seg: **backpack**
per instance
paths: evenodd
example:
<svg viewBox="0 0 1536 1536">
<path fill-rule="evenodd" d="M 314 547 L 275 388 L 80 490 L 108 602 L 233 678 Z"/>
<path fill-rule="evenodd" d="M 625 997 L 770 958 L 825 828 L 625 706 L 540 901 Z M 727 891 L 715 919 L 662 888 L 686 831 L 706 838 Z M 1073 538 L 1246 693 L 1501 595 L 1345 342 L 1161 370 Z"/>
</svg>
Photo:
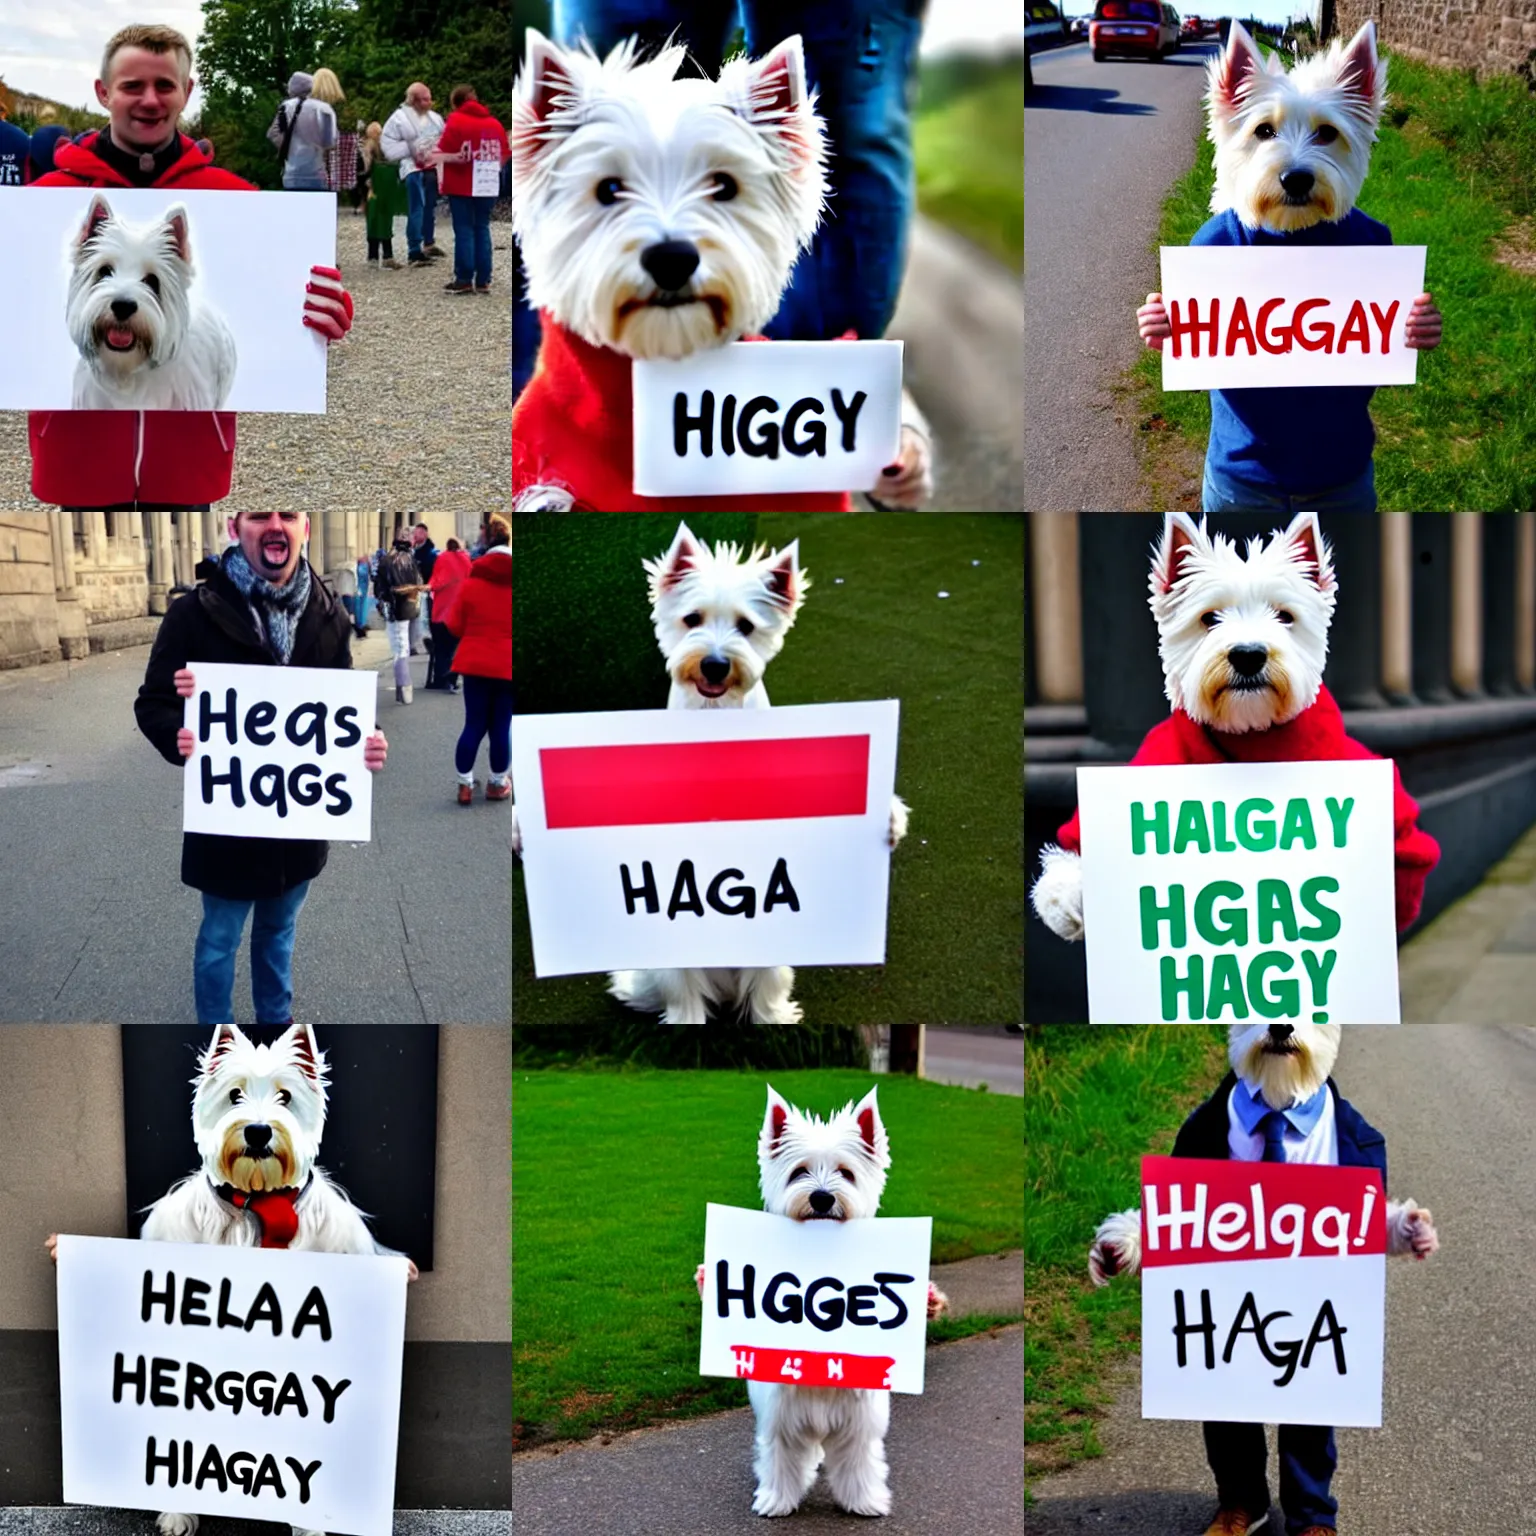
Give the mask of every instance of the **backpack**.
<svg viewBox="0 0 1536 1536">
<path fill-rule="evenodd" d="M 395 594 L 395 589 L 400 587 L 421 585 L 421 577 L 412 554 L 404 551 L 391 551 L 385 562 L 388 572 L 389 598 L 393 615 L 397 621 L 413 619 L 419 614 L 418 598 L 414 595 L 402 597 Z"/>
<path fill-rule="evenodd" d="M 281 102 L 265 135 L 277 149 L 278 164 L 284 164 L 288 156 L 292 137 L 304 105 L 304 98 L 288 98 Z M 296 109 L 290 118 L 284 113 L 290 99 L 294 101 Z"/>
</svg>

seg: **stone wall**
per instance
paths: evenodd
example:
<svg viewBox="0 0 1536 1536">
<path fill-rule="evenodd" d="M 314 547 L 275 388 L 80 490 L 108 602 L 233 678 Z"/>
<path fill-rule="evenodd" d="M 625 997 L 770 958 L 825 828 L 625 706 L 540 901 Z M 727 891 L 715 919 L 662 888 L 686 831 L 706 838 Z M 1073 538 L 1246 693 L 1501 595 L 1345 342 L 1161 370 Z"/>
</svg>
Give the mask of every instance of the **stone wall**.
<svg viewBox="0 0 1536 1536">
<path fill-rule="evenodd" d="M 51 540 L 47 523 L 34 515 L 0 515 L 0 668 L 27 666 L 60 659 L 59 630 Z"/>
<path fill-rule="evenodd" d="M 1368 19 L 1374 19 L 1382 46 L 1438 66 L 1476 69 L 1480 75 L 1518 70 L 1536 50 L 1536 0 L 1334 0 L 1337 36 L 1347 39 Z"/>
</svg>

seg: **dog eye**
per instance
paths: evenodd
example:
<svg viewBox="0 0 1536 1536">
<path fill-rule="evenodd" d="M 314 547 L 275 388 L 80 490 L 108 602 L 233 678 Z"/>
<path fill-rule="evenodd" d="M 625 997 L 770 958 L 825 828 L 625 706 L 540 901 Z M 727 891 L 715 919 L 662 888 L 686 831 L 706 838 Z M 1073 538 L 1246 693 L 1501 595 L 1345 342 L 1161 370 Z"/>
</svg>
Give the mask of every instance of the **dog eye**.
<svg viewBox="0 0 1536 1536">
<path fill-rule="evenodd" d="M 856 1182 L 853 1174 L 851 1170 L 843 1166 L 839 1166 L 838 1171 L 851 1185 Z"/>
<path fill-rule="evenodd" d="M 737 621 L 737 630 L 745 637 L 749 636 L 755 631 L 755 626 L 749 619 L 743 618 Z"/>
<path fill-rule="evenodd" d="M 733 200 L 739 194 L 739 185 L 736 179 L 728 173 L 720 172 L 714 175 L 715 189 L 714 196 L 717 201 L 725 202 Z"/>
<path fill-rule="evenodd" d="M 161 291 L 160 280 L 154 273 L 145 275 L 145 286 L 159 298 Z"/>
<path fill-rule="evenodd" d="M 241 1089 L 236 1088 L 231 1090 L 229 1097 L 231 1105 L 237 1105 L 243 1101 L 244 1095 Z"/>
<path fill-rule="evenodd" d="M 280 1105 L 286 1107 L 291 1103 L 291 1093 L 287 1090 L 279 1090 L 276 1096 Z"/>
<path fill-rule="evenodd" d="M 114 275 L 114 267 L 110 264 L 104 264 L 98 269 L 94 281 L 98 283 Z"/>
<path fill-rule="evenodd" d="M 1339 137 L 1338 129 L 1330 124 L 1323 124 L 1313 133 L 1315 142 L 1325 145 L 1334 143 Z"/>
<path fill-rule="evenodd" d="M 1200 616 L 1200 621 L 1205 628 L 1209 630 L 1215 627 L 1219 621 L 1219 614 L 1215 611 L 1207 611 Z"/>
<path fill-rule="evenodd" d="M 595 188 L 595 196 L 597 201 L 604 206 L 611 206 L 617 202 L 620 194 L 624 189 L 624 184 L 621 179 L 614 177 L 608 177 L 600 181 Z"/>
<path fill-rule="evenodd" d="M 688 629 L 696 628 L 703 622 L 701 613 L 696 612 L 692 612 L 684 616 L 683 622 Z"/>
<path fill-rule="evenodd" d="M 791 1182 L 810 1175 L 808 1167 L 802 1165 L 793 1172 L 791 1176 Z"/>
<path fill-rule="evenodd" d="M 1265 141 L 1274 139 L 1276 135 L 1275 128 L 1270 123 L 1260 123 L 1254 128 L 1253 136 L 1257 139 Z"/>
<path fill-rule="evenodd" d="M 1276 614 L 1277 620 L 1288 627 L 1294 623 L 1294 616 L 1289 610 L 1279 609 Z"/>
</svg>

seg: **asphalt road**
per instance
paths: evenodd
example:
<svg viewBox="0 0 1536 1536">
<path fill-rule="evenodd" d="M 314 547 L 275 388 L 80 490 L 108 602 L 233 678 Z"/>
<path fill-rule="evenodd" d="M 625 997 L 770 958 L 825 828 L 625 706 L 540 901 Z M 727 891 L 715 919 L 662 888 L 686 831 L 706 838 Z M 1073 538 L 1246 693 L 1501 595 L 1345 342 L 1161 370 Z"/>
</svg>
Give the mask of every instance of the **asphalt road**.
<svg viewBox="0 0 1536 1536">
<path fill-rule="evenodd" d="M 1531 1304 L 1530 1232 L 1536 1219 L 1536 1130 L 1529 1113 L 1536 1096 L 1536 1028 L 1520 1026 L 1347 1027 L 1336 1076 L 1341 1091 L 1387 1137 L 1391 1194 L 1416 1199 L 1433 1210 L 1443 1248 L 1428 1262 L 1389 1258 L 1383 1429 L 1338 1431 L 1339 1465 L 1333 1486 L 1344 1536 L 1448 1536 L 1454 1532 L 1530 1530 L 1536 1485 L 1536 1319 Z M 1029 1536 L 1194 1536 L 1214 1510 L 1213 1486 L 1196 1424 L 1141 1420 L 1135 1369 L 1101 1431 L 1107 1455 L 1035 1483 Z"/>
<path fill-rule="evenodd" d="M 0 1536 L 153 1536 L 154 1516 L 148 1512 L 76 1507 L 0 1507 Z M 432 1510 L 428 1511 L 395 1511 L 392 1536 L 511 1536 L 511 1513 L 498 1511 Z M 200 1527 L 203 1536 L 290 1536 L 290 1524 L 205 1516 Z"/>
<path fill-rule="evenodd" d="M 0 673 L 0 1021 L 186 1022 L 192 1017 L 191 962 L 201 898 L 179 881 L 181 780 L 138 733 L 131 708 L 150 652 L 142 647 L 73 663 Z M 452 751 L 463 721 L 460 698 L 422 690 L 426 661 L 415 658 L 415 704 L 396 706 L 392 683 L 380 678 L 379 721 L 390 741 L 390 762 L 376 780 L 372 842 L 334 845 L 300 917 L 294 972 L 297 1016 L 316 1022 L 505 1022 L 510 1016 L 510 816 L 506 805 L 456 806 Z M 234 991 L 237 1021 L 251 1020 L 247 938 Z M 356 665 L 385 665 L 384 640 L 374 633 L 355 657 Z"/>
<path fill-rule="evenodd" d="M 925 1035 L 924 1076 L 933 1081 L 974 1088 L 984 1086 L 991 1092 L 1022 1096 L 1024 1092 L 1024 1042 L 1022 1036 L 929 1025 Z"/>
<path fill-rule="evenodd" d="M 1025 505 L 1030 511 L 1135 510 L 1142 498 L 1133 431 L 1118 415 L 1112 388 L 1141 352 L 1133 310 L 1159 284 L 1154 242 L 1162 201 L 1172 183 L 1192 165 L 1201 122 L 1206 62 L 1216 48 L 1213 42 L 1185 46 L 1160 65 L 1135 59 L 1094 63 L 1085 42 L 1032 57 L 1034 88 L 1026 99 L 1025 172 L 1026 222 L 1025 365 L 1029 386 L 1026 435 Z"/>
</svg>

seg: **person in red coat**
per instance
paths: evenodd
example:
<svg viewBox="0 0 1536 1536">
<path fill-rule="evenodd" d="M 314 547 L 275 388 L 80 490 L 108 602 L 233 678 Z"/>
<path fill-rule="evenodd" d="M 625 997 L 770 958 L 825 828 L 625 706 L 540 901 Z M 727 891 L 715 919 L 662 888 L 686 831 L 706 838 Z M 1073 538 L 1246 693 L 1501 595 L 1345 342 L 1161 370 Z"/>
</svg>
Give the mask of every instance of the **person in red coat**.
<svg viewBox="0 0 1536 1536">
<path fill-rule="evenodd" d="M 459 692 L 459 680 L 452 670 L 452 660 L 457 641 L 442 617 L 449 612 L 459 584 L 470 575 L 471 558 L 455 538 L 449 538 L 445 548 L 435 558 L 429 580 L 431 617 L 430 630 L 432 665 L 428 688 L 440 691 Z"/>
<path fill-rule="evenodd" d="M 445 287 L 450 294 L 489 293 L 492 270 L 491 212 L 499 194 L 501 166 L 510 161 L 510 145 L 505 128 L 478 100 L 473 85 L 457 85 L 450 94 L 451 111 L 436 149 L 442 165 L 442 189 L 449 200 L 454 232 L 454 278 Z M 477 172 L 482 184 L 476 187 Z"/>
<path fill-rule="evenodd" d="M 29 422 L 33 496 L 69 509 L 203 510 L 230 492 L 235 444 L 235 414 L 228 412 L 54 411 L 30 413 Z M 124 27 L 107 44 L 95 94 L 110 118 L 110 126 L 75 143 L 61 140 L 54 155 L 54 169 L 30 184 L 45 187 L 134 187 L 183 190 L 256 190 L 251 183 L 216 165 L 175 126 L 193 88 L 190 47 L 180 32 L 157 24 Z M 335 267 L 314 266 L 307 286 L 302 323 L 333 341 L 351 328 L 353 306 Z"/>
<path fill-rule="evenodd" d="M 509 520 L 499 513 L 487 518 L 487 549 L 472 565 L 468 576 L 453 589 L 443 621 L 460 640 L 451 668 L 463 678 L 465 724 L 457 745 L 458 804 L 467 806 L 473 802 L 474 766 L 482 739 L 489 738 L 490 773 L 484 797 L 489 801 L 510 800 L 511 725 L 513 697 L 512 638 L 512 567 Z"/>
</svg>

